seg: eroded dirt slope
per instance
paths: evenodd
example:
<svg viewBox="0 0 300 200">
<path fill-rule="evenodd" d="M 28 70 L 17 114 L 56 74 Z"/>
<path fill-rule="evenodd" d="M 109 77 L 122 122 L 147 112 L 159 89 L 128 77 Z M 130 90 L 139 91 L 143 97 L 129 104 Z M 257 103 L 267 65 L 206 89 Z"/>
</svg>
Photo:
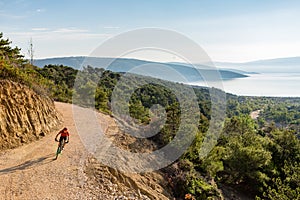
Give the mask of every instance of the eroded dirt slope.
<svg viewBox="0 0 300 200">
<path fill-rule="evenodd" d="M 39 95 L 31 89 L 24 85 L 6 80 L 0 80 L 0 146 L 0 150 L 16 147 L 38 139 L 51 132 L 52 128 L 58 125 L 60 121 L 59 116 L 55 109 L 53 100 L 43 95 Z"/>
</svg>

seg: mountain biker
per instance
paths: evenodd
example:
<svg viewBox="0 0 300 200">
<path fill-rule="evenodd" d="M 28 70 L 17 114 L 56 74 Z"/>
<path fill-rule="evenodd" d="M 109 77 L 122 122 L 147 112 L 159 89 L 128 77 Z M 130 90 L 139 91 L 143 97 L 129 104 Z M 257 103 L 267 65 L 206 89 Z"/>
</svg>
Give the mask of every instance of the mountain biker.
<svg viewBox="0 0 300 200">
<path fill-rule="evenodd" d="M 62 149 L 63 151 L 65 144 L 69 142 L 69 133 L 67 128 L 66 127 L 64 128 L 60 131 L 59 132 L 56 136 L 55 139 L 56 142 L 59 142 L 58 146 L 63 139 L 65 141 L 63 146 Z M 57 138 L 60 134 L 60 138 L 58 141 Z"/>
</svg>

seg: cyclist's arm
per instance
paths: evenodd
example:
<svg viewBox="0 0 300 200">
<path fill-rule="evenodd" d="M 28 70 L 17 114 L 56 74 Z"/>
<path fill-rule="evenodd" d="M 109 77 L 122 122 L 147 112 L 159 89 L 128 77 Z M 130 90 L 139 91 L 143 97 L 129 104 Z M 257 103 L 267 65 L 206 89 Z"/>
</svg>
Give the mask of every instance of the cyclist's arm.
<svg viewBox="0 0 300 200">
<path fill-rule="evenodd" d="M 67 135 L 67 140 L 65 141 L 69 142 L 69 132 Z"/>
<path fill-rule="evenodd" d="M 57 140 L 57 137 L 62 133 L 60 132 L 56 135 L 55 140 Z"/>
</svg>

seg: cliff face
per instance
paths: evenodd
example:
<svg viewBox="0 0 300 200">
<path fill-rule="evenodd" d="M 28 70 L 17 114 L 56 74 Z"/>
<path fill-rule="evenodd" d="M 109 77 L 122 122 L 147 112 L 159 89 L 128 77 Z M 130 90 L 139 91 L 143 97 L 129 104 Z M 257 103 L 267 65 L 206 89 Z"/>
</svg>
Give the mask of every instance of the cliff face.
<svg viewBox="0 0 300 200">
<path fill-rule="evenodd" d="M 23 144 L 36 140 L 41 137 L 50 132 L 54 127 L 58 125 L 60 121 L 59 116 L 55 109 L 53 101 L 48 97 L 39 95 L 29 88 L 21 84 L 5 80 L 0 80 L 0 150 L 17 147 Z"/>
</svg>

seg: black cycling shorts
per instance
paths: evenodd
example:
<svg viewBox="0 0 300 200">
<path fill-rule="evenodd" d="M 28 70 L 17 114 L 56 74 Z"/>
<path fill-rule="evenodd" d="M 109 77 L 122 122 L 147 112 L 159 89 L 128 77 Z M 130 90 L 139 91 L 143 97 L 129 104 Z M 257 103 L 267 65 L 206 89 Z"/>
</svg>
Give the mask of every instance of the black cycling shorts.
<svg viewBox="0 0 300 200">
<path fill-rule="evenodd" d="M 62 140 L 68 141 L 67 140 L 67 136 L 61 136 L 59 140 L 60 143 Z"/>
</svg>

